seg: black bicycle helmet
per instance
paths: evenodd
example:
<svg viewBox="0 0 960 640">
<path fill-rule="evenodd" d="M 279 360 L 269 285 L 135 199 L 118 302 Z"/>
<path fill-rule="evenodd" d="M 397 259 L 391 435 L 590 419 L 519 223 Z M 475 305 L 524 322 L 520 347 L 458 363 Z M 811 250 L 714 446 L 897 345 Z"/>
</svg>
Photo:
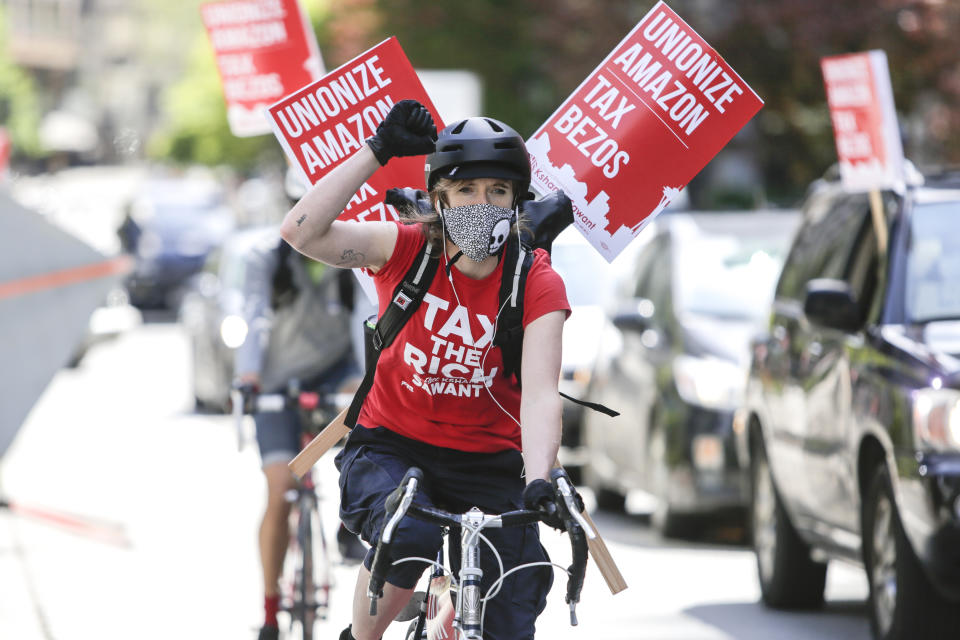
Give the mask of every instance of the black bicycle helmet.
<svg viewBox="0 0 960 640">
<path fill-rule="evenodd" d="M 495 119 L 483 117 L 471 117 L 449 125 L 440 132 L 436 144 L 436 150 L 427 157 L 425 165 L 425 181 L 429 192 L 440 178 L 462 179 L 475 178 L 502 178 L 519 182 L 518 198 L 524 198 L 529 188 L 531 173 L 529 158 L 523 139 L 514 129 Z"/>
</svg>

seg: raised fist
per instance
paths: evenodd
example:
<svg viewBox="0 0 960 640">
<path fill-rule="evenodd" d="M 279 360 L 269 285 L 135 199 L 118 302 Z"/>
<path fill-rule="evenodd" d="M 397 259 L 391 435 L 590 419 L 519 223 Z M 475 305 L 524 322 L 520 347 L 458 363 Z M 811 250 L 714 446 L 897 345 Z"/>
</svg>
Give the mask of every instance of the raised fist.
<svg viewBox="0 0 960 640">
<path fill-rule="evenodd" d="M 421 155 L 434 152 L 437 135 L 436 126 L 428 110 L 416 100 L 406 99 L 396 103 L 377 128 L 375 135 L 365 141 L 371 149 L 382 167 L 393 157 Z"/>
</svg>

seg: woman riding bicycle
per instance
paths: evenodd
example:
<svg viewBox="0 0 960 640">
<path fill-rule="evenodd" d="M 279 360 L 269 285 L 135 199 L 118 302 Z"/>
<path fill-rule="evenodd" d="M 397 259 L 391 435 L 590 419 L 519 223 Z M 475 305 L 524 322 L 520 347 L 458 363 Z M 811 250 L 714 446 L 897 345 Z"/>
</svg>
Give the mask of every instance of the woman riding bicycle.
<svg viewBox="0 0 960 640">
<path fill-rule="evenodd" d="M 395 105 L 366 145 L 321 180 L 287 214 L 280 230 L 285 240 L 302 253 L 337 267 L 367 268 L 376 284 L 382 314 L 424 243 L 432 243 L 441 255 L 440 268 L 418 310 L 379 357 L 376 376 L 352 433 L 336 461 L 340 473 L 342 520 L 374 545 L 383 525 L 384 501 L 412 465 L 423 469 L 425 486 L 418 500 L 457 512 L 475 506 L 490 513 L 537 506 L 554 496 L 547 478 L 555 460 L 561 436 L 561 402 L 557 392 L 563 322 L 570 311 L 563 282 L 550 266 L 549 256 L 539 249 L 527 277 L 523 319 L 522 390 L 516 377 L 504 377 L 502 353 L 492 342 L 497 319 L 504 242 L 518 242 L 517 217 L 530 183 L 530 164 L 522 138 L 508 126 L 490 118 L 470 118 L 447 127 L 438 135 L 428 111 L 416 101 L 404 100 Z M 425 168 L 430 200 L 437 214 L 420 217 L 421 224 L 335 221 L 359 187 L 392 158 L 430 153 Z M 488 603 L 484 637 L 499 640 L 533 639 L 535 619 L 544 608 L 553 570 L 539 567 L 509 576 L 497 596 Z M 344 630 L 340 640 L 377 640 L 409 599 L 425 565 L 407 562 L 391 568 L 376 617 L 369 615 L 366 595 L 372 550 L 359 571 L 351 626 Z M 506 570 L 519 564 L 548 560 L 535 525 L 484 532 L 498 550 Z M 439 526 L 407 518 L 394 534 L 394 557 L 435 557 L 443 538 Z M 497 575 L 484 575 L 485 588 Z"/>
</svg>

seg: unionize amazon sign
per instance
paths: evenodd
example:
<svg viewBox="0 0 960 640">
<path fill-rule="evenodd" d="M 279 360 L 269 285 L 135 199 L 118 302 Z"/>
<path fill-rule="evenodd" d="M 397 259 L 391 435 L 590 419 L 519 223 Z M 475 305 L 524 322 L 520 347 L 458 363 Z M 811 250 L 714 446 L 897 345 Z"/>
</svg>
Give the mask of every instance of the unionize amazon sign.
<svg viewBox="0 0 960 640">
<path fill-rule="evenodd" d="M 235 0 L 201 5 L 201 14 L 214 50 L 225 96 L 229 126 L 234 136 L 245 137 L 269 133 L 272 129 L 265 113 L 266 107 L 287 94 L 321 77 L 324 71 L 315 36 L 301 10 L 297 0 Z"/>
<path fill-rule="evenodd" d="M 614 258 L 763 106 L 762 100 L 717 53 L 664 2 L 658 2 L 638 24 L 527 142 L 533 170 L 532 187 L 544 194 L 561 188 L 572 199 L 576 226 L 609 262 Z"/>
<path fill-rule="evenodd" d="M 903 182 L 903 155 L 886 56 L 882 50 L 864 52 L 823 58 L 821 64 L 829 107 L 835 135 L 841 179 L 846 188 L 852 191 L 863 191 L 895 187 Z"/>
<path fill-rule="evenodd" d="M 416 99 L 429 109 L 439 130 L 443 125 L 435 108 L 396 38 L 391 37 L 318 80 L 270 106 L 269 113 L 276 135 L 294 166 L 300 168 L 307 183 L 313 184 L 362 147 L 395 103 L 403 99 Z M 340 219 L 388 220 L 400 218 L 394 207 L 383 203 L 384 192 L 391 187 L 422 187 L 424 183 L 424 156 L 394 158 L 367 181 L 349 203 Z"/>
</svg>

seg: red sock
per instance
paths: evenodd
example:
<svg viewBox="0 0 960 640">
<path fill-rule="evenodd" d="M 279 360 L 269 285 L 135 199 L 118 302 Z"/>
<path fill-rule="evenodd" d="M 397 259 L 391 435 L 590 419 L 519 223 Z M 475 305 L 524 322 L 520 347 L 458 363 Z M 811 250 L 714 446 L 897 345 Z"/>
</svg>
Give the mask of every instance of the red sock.
<svg viewBox="0 0 960 640">
<path fill-rule="evenodd" d="M 279 609 L 280 595 L 264 596 L 265 626 L 278 626 L 277 617 L 277 613 Z"/>
</svg>

